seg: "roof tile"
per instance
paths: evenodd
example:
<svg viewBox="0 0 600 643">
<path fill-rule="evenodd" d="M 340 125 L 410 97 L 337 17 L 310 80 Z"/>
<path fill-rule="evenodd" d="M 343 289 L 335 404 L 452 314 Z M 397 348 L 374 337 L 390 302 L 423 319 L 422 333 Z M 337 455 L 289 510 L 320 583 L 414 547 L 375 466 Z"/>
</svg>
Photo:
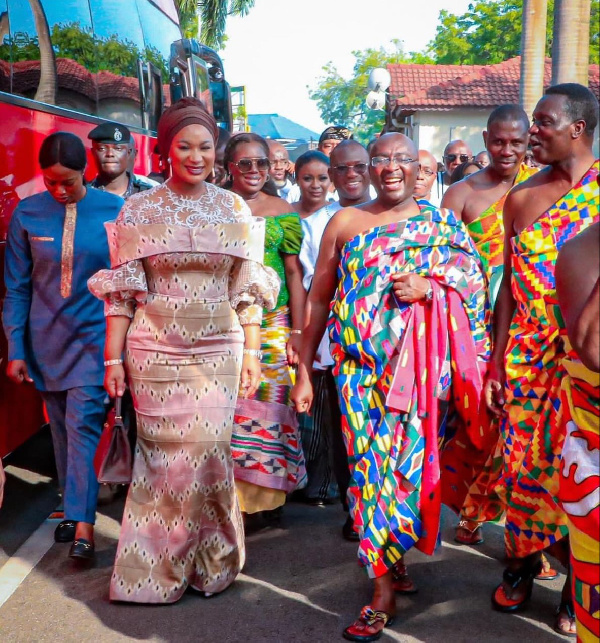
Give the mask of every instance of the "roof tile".
<svg viewBox="0 0 600 643">
<path fill-rule="evenodd" d="M 519 103 L 520 55 L 504 62 L 493 65 L 443 65 L 401 64 L 387 65 L 391 76 L 390 94 L 397 107 L 414 110 L 445 110 L 460 106 L 477 107 L 494 107 L 501 104 Z M 600 98 L 600 74 L 598 65 L 590 65 L 589 76 L 589 87 L 596 96 Z M 545 62 L 544 87 L 550 86 L 552 61 L 547 57 Z"/>
</svg>

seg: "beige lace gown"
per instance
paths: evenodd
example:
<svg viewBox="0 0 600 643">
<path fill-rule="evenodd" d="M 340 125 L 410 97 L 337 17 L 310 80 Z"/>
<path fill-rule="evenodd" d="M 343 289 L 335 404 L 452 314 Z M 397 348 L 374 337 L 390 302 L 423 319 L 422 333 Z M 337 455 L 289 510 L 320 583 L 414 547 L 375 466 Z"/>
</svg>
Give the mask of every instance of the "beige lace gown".
<svg viewBox="0 0 600 643">
<path fill-rule="evenodd" d="M 132 318 L 126 340 L 125 365 L 137 415 L 138 434 L 132 481 L 127 499 L 110 590 L 110 600 L 150 603 L 176 602 L 188 586 L 208 593 L 221 592 L 236 578 L 244 563 L 244 533 L 235 492 L 230 442 L 239 383 L 244 336 L 241 325 L 261 322 L 262 308 L 274 308 L 280 283 L 274 272 L 263 266 L 264 221 L 253 217 L 244 202 L 235 195 L 207 183 L 207 193 L 197 200 L 180 198 L 165 184 L 129 198 L 115 223 L 106 224 L 111 252 L 111 270 L 102 270 L 88 281 L 91 291 L 106 302 L 105 315 L 126 315 Z"/>
</svg>

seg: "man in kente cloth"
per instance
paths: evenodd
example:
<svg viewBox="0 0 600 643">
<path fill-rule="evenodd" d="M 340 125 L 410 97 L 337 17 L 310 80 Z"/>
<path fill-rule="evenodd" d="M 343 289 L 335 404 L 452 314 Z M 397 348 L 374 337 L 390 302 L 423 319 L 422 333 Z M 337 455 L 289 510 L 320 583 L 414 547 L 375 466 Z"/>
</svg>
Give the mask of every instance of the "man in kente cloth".
<svg viewBox="0 0 600 643">
<path fill-rule="evenodd" d="M 559 309 L 558 324 L 564 331 L 566 356 L 563 361 L 567 374 L 562 383 L 562 395 L 565 412 L 564 420 L 566 435 L 562 453 L 560 488 L 560 500 L 568 516 L 577 636 L 584 643 L 597 642 L 600 638 L 600 520 L 599 492 L 600 476 L 600 260 L 600 223 L 596 223 L 564 245 L 559 253 L 556 265 L 556 286 Z"/>
<path fill-rule="evenodd" d="M 451 209 L 465 223 L 482 259 L 487 278 L 491 305 L 494 305 L 502 277 L 504 264 L 503 258 L 504 244 L 503 207 L 510 190 L 537 172 L 523 163 L 529 140 L 529 119 L 521 106 L 509 104 L 498 107 L 490 114 L 483 137 L 491 162 L 486 168 L 449 187 L 442 200 L 442 207 Z M 474 473 L 480 471 L 491 451 L 495 448 L 498 437 L 498 422 L 494 422 L 486 434 L 486 440 L 483 450 L 461 455 L 462 459 L 472 462 Z M 456 530 L 455 541 L 467 545 L 477 545 L 483 543 L 481 522 L 465 520 L 460 509 L 460 520 Z M 475 488 L 468 501 L 487 502 L 485 497 L 478 497 Z M 556 572 L 552 570 L 549 577 L 556 578 Z"/>
<path fill-rule="evenodd" d="M 478 409 L 482 386 L 482 363 L 488 356 L 487 308 L 484 275 L 479 258 L 463 223 L 450 211 L 441 211 L 425 202 L 417 203 L 413 195 L 419 167 L 418 152 L 413 142 L 401 133 L 383 134 L 370 150 L 370 177 L 378 195 L 375 200 L 336 212 L 325 230 L 307 303 L 303 348 L 292 398 L 299 412 L 309 411 L 312 403 L 311 371 L 315 353 L 326 327 L 330 304 L 333 300 L 329 330 L 351 476 L 348 494 L 351 515 L 360 536 L 358 559 L 374 583 L 373 599 L 355 622 L 344 630 L 344 638 L 355 641 L 376 641 L 395 616 L 395 590 L 404 592 L 407 585 L 403 556 L 413 545 L 431 555 L 438 541 L 441 494 L 439 451 L 448 437 L 468 439 L 470 430 L 478 430 Z M 445 420 L 452 403 L 459 418 L 449 437 Z"/>
<path fill-rule="evenodd" d="M 567 517 L 558 500 L 561 457 L 565 438 L 564 411 L 560 391 L 566 372 L 562 361 L 566 355 L 557 324 L 548 313 L 547 303 L 555 298 L 555 263 L 559 250 L 570 239 L 599 220 L 598 162 L 592 152 L 593 133 L 597 124 L 598 102 L 588 88 L 568 82 L 550 87 L 535 108 L 529 139 L 537 161 L 547 166 L 510 192 L 504 205 L 505 249 L 504 274 L 494 312 L 494 349 L 485 384 L 486 402 L 493 413 L 502 417 L 498 445 L 482 474 L 482 486 L 506 508 L 505 543 L 508 564 L 501 583 L 493 592 L 492 603 L 499 611 L 512 612 L 524 607 L 531 596 L 534 578 L 542 568 L 541 555 L 545 549 L 569 568 L 569 551 Z M 575 627 L 570 581 L 567 576 L 555 626 L 563 634 L 574 635 Z"/>
</svg>

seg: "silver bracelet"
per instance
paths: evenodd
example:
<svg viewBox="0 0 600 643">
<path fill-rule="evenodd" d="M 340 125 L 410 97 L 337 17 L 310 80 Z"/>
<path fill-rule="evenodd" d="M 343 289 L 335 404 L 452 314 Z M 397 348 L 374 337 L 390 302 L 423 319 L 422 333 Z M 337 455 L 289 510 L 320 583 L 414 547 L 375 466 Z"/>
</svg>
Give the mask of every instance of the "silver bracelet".
<svg viewBox="0 0 600 643">
<path fill-rule="evenodd" d="M 290 334 L 296 334 L 301 335 L 303 331 L 299 329 L 291 329 L 290 332 Z"/>
<path fill-rule="evenodd" d="M 263 357 L 263 353 L 262 350 L 258 349 L 250 349 L 244 348 L 243 350 L 243 354 L 257 357 L 261 361 Z"/>
<path fill-rule="evenodd" d="M 120 358 L 116 358 L 118 359 L 114 359 L 106 360 L 104 362 L 104 366 L 106 367 L 115 365 L 119 365 L 123 364 L 123 360 Z"/>
</svg>

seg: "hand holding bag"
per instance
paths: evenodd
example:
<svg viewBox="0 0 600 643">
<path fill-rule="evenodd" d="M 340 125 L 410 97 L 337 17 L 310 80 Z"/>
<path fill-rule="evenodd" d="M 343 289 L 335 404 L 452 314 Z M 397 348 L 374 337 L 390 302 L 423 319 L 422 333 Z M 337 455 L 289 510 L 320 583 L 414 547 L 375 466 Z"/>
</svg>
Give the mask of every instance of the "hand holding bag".
<svg viewBox="0 0 600 643">
<path fill-rule="evenodd" d="M 117 397 L 113 408 L 109 411 L 99 443 L 94 458 L 94 467 L 100 484 L 130 484 L 132 475 L 132 452 L 131 447 L 121 413 L 121 397 Z"/>
</svg>

